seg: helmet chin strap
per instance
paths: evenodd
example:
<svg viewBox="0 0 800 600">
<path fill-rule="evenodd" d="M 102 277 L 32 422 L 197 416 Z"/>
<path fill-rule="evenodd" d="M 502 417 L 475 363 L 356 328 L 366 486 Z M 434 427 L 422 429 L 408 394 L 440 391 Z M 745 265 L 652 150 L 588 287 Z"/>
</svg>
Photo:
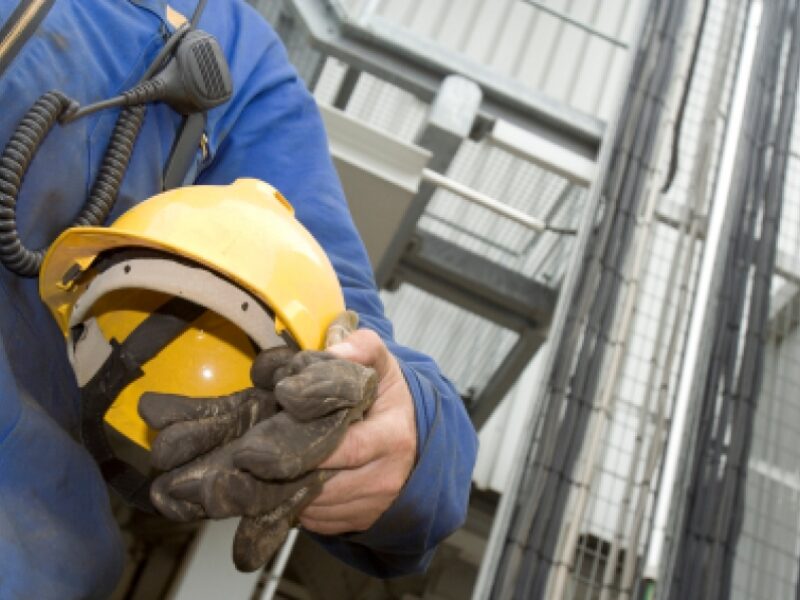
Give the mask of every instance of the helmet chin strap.
<svg viewBox="0 0 800 600">
<path fill-rule="evenodd" d="M 121 343 L 114 339 L 110 340 L 111 351 L 96 373 L 81 389 L 81 421 L 80 432 L 82 443 L 94 458 L 108 484 L 129 503 L 144 511 L 154 512 L 149 497 L 150 479 L 130 465 L 115 456 L 104 429 L 104 416 L 114 401 L 126 387 L 144 374 L 141 367 L 160 352 L 163 348 L 185 331 L 206 309 L 182 298 L 173 298 L 149 316 Z"/>
</svg>

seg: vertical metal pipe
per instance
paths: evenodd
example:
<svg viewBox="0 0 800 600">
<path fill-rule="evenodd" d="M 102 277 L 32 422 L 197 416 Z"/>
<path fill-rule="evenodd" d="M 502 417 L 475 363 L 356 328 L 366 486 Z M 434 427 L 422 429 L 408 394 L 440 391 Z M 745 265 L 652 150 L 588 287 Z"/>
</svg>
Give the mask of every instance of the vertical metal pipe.
<svg viewBox="0 0 800 600">
<path fill-rule="evenodd" d="M 755 0 L 751 6 L 742 58 L 743 63 L 735 85 L 734 100 L 726 133 L 718 186 L 715 191 L 705 248 L 697 284 L 687 342 L 682 363 L 680 380 L 671 424 L 657 500 L 654 512 L 654 519 L 644 572 L 646 579 L 658 581 L 663 560 L 665 541 L 669 528 L 673 496 L 678 479 L 678 469 L 683 448 L 691 397 L 696 387 L 696 372 L 704 340 L 705 323 L 714 304 L 712 295 L 720 258 L 724 257 L 725 247 L 722 233 L 730 217 L 727 211 L 738 139 L 741 131 L 748 88 L 751 77 L 757 37 L 762 10 L 762 0 Z"/>
</svg>

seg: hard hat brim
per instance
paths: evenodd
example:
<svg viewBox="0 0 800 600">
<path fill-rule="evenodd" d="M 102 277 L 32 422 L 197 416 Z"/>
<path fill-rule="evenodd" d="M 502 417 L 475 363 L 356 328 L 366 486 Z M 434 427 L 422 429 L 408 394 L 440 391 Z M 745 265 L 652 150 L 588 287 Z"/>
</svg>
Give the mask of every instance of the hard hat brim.
<svg viewBox="0 0 800 600">
<path fill-rule="evenodd" d="M 40 274 L 40 296 L 51 311 L 60 329 L 66 334 L 71 310 L 82 290 L 69 278 L 88 268 L 98 255 L 111 250 L 128 247 L 154 249 L 187 259 L 224 277 L 253 294 L 274 312 L 277 331 L 287 330 L 302 349 L 321 349 L 327 325 L 344 310 L 344 300 L 333 268 L 317 242 L 296 220 L 290 207 L 278 192 L 262 181 L 240 180 L 229 186 L 199 186 L 176 189 L 156 196 L 134 207 L 109 227 L 80 227 L 68 229 L 57 238 L 45 257 Z"/>
</svg>

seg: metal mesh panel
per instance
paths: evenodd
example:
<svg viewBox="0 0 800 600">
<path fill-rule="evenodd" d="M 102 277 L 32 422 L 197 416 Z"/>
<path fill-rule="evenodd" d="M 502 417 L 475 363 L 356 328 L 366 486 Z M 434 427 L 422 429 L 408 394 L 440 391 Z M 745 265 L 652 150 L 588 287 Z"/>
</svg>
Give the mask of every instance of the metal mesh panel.
<svg viewBox="0 0 800 600">
<path fill-rule="evenodd" d="M 527 566 L 515 571 L 504 565 L 494 596 L 533 590 L 559 598 L 605 598 L 630 597 L 641 574 L 642 555 L 647 543 L 652 506 L 686 332 L 688 312 L 705 233 L 702 215 L 706 214 L 721 146 L 722 125 L 731 95 L 731 81 L 744 12 L 740 5 L 711 1 L 707 17 L 701 21 L 700 5 L 690 5 L 678 42 L 676 75 L 640 103 L 664 93 L 659 103 L 665 108 L 660 125 L 647 132 L 640 128 L 653 125 L 652 113 L 644 112 L 638 130 L 622 140 L 617 161 L 611 160 L 609 187 L 615 189 L 632 171 L 622 171 L 616 163 L 632 155 L 647 182 L 641 189 L 641 202 L 632 205 L 637 215 L 626 254 L 602 254 L 589 242 L 578 290 L 567 320 L 575 318 L 573 365 L 562 364 L 568 357 L 558 354 L 549 383 L 549 405 L 544 406 L 538 422 L 542 432 L 535 441 L 506 547 L 506 566 L 519 559 Z M 603 291 L 603 278 L 619 280 L 619 289 L 611 308 L 599 309 L 594 297 Z M 651 10 L 667 28 L 672 18 L 665 4 L 652 3 Z M 620 197 L 609 197 L 597 218 L 608 223 L 608 211 L 619 210 Z M 687 78 L 689 68 L 695 69 L 689 95 L 683 101 L 681 80 Z M 641 136 L 658 136 L 659 146 L 650 157 Z M 695 35 L 701 22 L 704 27 L 695 59 L 690 60 Z M 638 101 L 632 99 L 632 108 L 623 109 L 622 122 L 628 124 Z M 722 48 L 728 43 L 733 60 L 719 60 Z M 595 260 L 602 261 L 597 276 L 585 266 Z M 648 46 L 653 62 L 667 51 Z M 563 472 L 560 492 L 555 490 L 554 474 Z M 613 251 L 620 247 L 613 237 L 606 247 Z M 553 519 L 562 518 L 558 531 L 552 531 Z M 644 84 L 645 77 L 632 81 L 632 89 Z M 554 426 L 564 433 L 551 440 Z M 593 368 L 583 374 L 589 356 Z M 560 411 L 555 399 L 566 398 Z M 598 284 L 585 278 L 599 276 Z M 599 379 L 591 388 L 591 377 Z"/>
<path fill-rule="evenodd" d="M 647 542 L 653 498 L 656 492 L 665 439 L 680 366 L 680 354 L 685 340 L 688 310 L 703 245 L 701 230 L 690 231 L 689 210 L 706 215 L 724 129 L 710 125 L 707 114 L 711 86 L 722 84 L 718 107 L 721 119 L 729 102 L 735 63 L 719 61 L 721 35 L 737 41 L 743 18 L 741 9 L 733 31 L 724 32 L 727 10 L 735 10 L 726 2 L 711 2 L 697 57 L 694 74 L 680 132 L 677 168 L 668 193 L 661 195 L 655 213 L 656 223 L 640 228 L 647 254 L 638 278 L 626 282 L 627 293 L 634 293 L 628 333 L 624 340 L 624 357 L 615 382 L 607 382 L 594 401 L 610 412 L 606 418 L 599 417 L 594 428 L 601 439 L 594 465 L 579 463 L 574 472 L 590 475 L 579 482 L 591 485 L 585 509 L 572 498 L 568 520 L 580 519 L 580 525 L 569 532 L 578 539 L 563 538 L 561 556 L 569 561 L 571 576 L 581 584 L 568 586 L 571 598 L 619 598 L 633 594 Z M 669 175 L 668 157 L 654 174 L 651 186 L 660 187 Z M 587 551 L 581 540 L 595 538 L 607 546 L 603 555 Z M 603 388 L 611 394 L 609 401 L 602 405 Z M 567 554 L 570 547 L 576 547 L 575 555 Z M 683 43 L 692 43 L 688 34 Z"/>
<path fill-rule="evenodd" d="M 800 551 L 800 446 L 797 442 L 800 429 L 800 335 L 798 331 L 798 271 L 793 272 L 790 280 L 780 276 L 774 276 L 770 314 L 770 333 L 766 349 L 764 381 L 756 414 L 745 492 L 745 511 L 741 536 L 737 547 L 733 579 L 732 597 L 738 599 L 794 598 L 797 588 Z M 794 153 L 789 158 L 784 190 L 784 201 L 778 243 L 778 265 L 796 265 L 800 259 L 800 158 Z M 792 149 L 800 148 L 800 119 L 795 118 L 792 136 Z"/>
<path fill-rule="evenodd" d="M 765 380 L 756 417 L 754 436 L 747 477 L 744 524 L 738 546 L 732 593 L 732 598 L 760 600 L 794 597 L 797 578 L 798 544 L 800 540 L 800 477 L 798 471 L 800 456 L 797 441 L 800 430 L 800 399 L 797 392 L 800 388 L 800 339 L 793 331 L 781 341 L 777 336 L 770 340 L 765 367 Z"/>
</svg>

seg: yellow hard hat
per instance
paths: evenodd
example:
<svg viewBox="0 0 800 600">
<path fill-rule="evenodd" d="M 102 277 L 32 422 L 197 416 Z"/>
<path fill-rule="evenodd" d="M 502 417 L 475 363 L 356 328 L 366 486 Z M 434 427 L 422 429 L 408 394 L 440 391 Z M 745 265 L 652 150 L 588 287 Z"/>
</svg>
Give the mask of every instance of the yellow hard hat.
<svg viewBox="0 0 800 600">
<path fill-rule="evenodd" d="M 120 434 L 148 450 L 153 434 L 138 415 L 138 399 L 146 391 L 204 397 L 225 395 L 250 386 L 249 370 L 256 351 L 288 343 L 301 349 L 321 349 L 328 324 L 344 310 L 343 296 L 335 272 L 321 247 L 295 218 L 292 207 L 275 189 L 260 180 L 244 179 L 227 186 L 193 186 L 164 192 L 134 207 L 108 227 L 80 227 L 67 230 L 51 245 L 40 271 L 40 294 L 66 338 L 68 353 L 84 398 L 86 418 L 97 418 L 98 402 L 105 408 L 101 417 Z M 88 440 L 83 441 L 101 464 L 109 451 L 104 440 Z M 106 396 L 103 400 L 86 400 L 86 395 Z"/>
</svg>

